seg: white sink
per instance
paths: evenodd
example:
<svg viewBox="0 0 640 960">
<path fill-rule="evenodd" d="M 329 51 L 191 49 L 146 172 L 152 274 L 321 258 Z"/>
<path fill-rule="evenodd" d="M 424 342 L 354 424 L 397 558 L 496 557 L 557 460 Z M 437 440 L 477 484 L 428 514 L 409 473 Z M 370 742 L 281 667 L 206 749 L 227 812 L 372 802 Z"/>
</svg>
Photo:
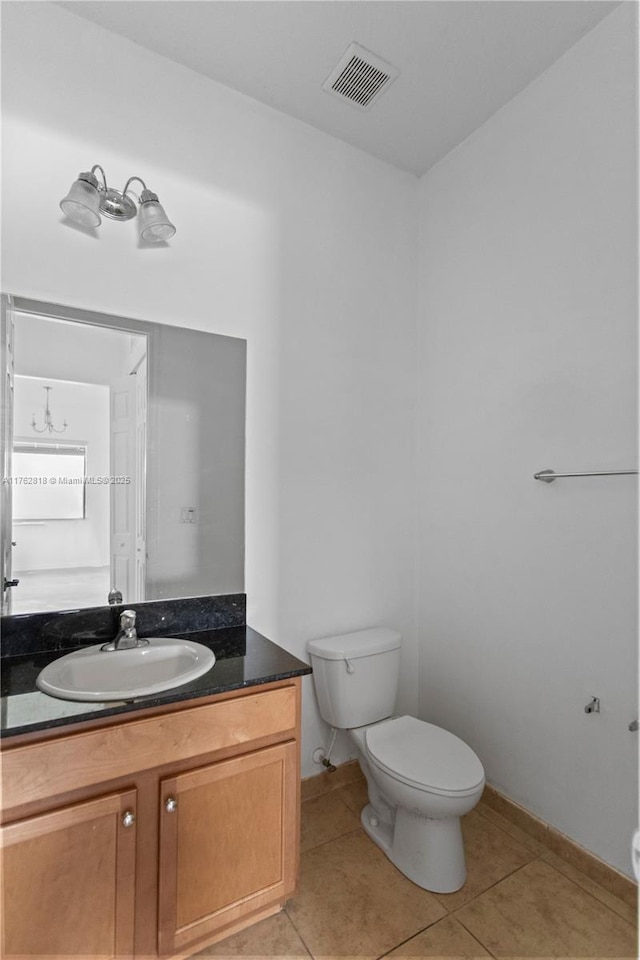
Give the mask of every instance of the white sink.
<svg viewBox="0 0 640 960">
<path fill-rule="evenodd" d="M 184 684 L 202 675 L 215 664 L 215 655 L 209 648 L 196 642 L 171 638 L 148 638 L 148 643 L 135 648 L 104 652 L 101 645 L 91 646 L 65 655 L 51 662 L 37 675 L 36 684 L 41 691 L 61 699 L 79 701 L 129 700 L 161 692 Z"/>
</svg>

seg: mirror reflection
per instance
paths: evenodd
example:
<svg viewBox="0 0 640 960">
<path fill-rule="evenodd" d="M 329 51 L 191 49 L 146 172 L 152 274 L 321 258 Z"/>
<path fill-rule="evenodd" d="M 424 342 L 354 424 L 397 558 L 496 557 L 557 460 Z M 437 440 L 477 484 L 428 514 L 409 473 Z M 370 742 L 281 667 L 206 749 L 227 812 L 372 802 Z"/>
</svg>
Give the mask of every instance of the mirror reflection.
<svg viewBox="0 0 640 960">
<path fill-rule="evenodd" d="M 2 519 L 3 613 L 21 613 L 175 597 L 244 592 L 244 430 L 246 342 L 183 328 L 148 323 L 3 297 L 3 364 L 6 372 L 3 405 L 3 515 Z"/>
</svg>

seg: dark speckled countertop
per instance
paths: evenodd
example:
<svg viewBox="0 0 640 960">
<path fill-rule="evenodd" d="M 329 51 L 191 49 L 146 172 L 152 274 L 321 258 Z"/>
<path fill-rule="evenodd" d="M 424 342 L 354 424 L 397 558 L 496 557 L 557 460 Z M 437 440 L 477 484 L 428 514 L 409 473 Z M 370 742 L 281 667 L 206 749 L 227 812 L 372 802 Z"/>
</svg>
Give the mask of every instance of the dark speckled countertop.
<svg viewBox="0 0 640 960">
<path fill-rule="evenodd" d="M 310 674 L 311 667 L 238 620 L 244 619 L 244 597 L 233 617 L 224 617 L 232 625 L 222 626 L 219 616 L 194 618 L 190 615 L 181 619 L 182 630 L 177 632 L 178 619 L 172 617 L 171 630 L 163 634 L 193 640 L 212 648 L 217 660 L 209 671 L 193 681 L 157 694 L 128 702 L 118 701 L 91 703 L 61 700 L 40 692 L 35 685 L 37 675 L 47 664 L 69 650 L 49 643 L 22 640 L 23 653 L 3 656 L 1 663 L 0 735 L 5 738 L 23 734 L 190 700 L 194 700 L 225 692 Z M 114 634 L 100 630 L 103 637 L 83 635 L 83 642 L 72 644 L 76 648 Z M 136 605 L 142 615 L 156 614 L 160 604 Z M 34 624 L 43 635 L 37 617 L 30 622 L 30 637 L 35 636 L 33 629 Z M 82 622 L 95 621 L 91 611 L 82 611 Z M 220 598 L 213 598 L 212 609 L 220 607 Z M 100 615 L 109 608 L 96 608 Z M 141 637 L 150 632 L 140 630 Z M 203 597 L 198 604 L 203 608 Z"/>
</svg>

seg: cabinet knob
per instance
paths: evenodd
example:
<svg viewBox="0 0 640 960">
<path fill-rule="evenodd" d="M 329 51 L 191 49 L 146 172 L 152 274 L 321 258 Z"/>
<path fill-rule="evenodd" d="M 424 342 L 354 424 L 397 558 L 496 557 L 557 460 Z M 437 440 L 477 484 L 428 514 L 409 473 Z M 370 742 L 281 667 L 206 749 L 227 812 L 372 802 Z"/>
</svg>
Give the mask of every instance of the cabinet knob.
<svg viewBox="0 0 640 960">
<path fill-rule="evenodd" d="M 122 824 L 126 829 L 134 825 L 136 819 L 134 813 L 130 811 L 126 811 L 122 817 Z"/>
<path fill-rule="evenodd" d="M 165 808 L 168 813 L 173 813 L 177 808 L 177 800 L 172 797 L 168 797 L 165 802 Z"/>
</svg>

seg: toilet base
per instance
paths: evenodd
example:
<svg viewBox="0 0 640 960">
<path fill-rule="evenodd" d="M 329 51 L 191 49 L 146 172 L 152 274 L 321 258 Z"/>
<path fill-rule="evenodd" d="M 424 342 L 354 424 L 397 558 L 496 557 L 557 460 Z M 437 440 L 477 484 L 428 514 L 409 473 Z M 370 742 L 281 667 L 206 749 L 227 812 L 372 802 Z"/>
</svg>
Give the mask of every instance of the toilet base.
<svg viewBox="0 0 640 960">
<path fill-rule="evenodd" d="M 384 823 L 378 818 L 372 805 L 368 804 L 361 812 L 361 822 L 367 834 L 403 874 L 423 889 L 438 893 L 451 893 L 460 889 L 466 881 L 466 868 L 460 818 L 427 819 L 402 808 L 397 808 L 394 824 Z"/>
</svg>

